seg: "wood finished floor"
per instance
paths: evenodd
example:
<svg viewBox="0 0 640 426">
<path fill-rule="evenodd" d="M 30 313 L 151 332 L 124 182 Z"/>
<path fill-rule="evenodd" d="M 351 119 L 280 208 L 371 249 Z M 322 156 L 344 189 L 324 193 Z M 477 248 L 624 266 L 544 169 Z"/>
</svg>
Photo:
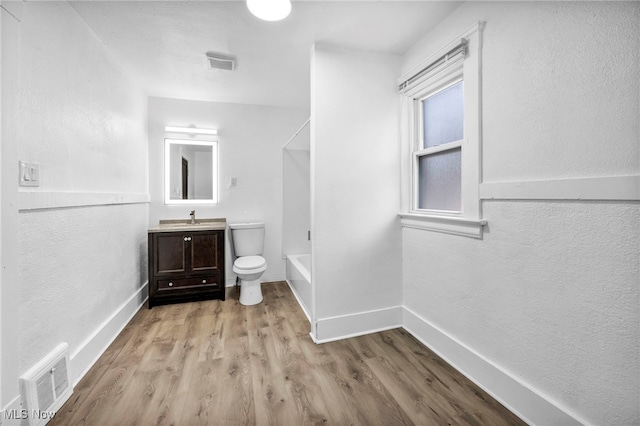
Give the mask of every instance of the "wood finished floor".
<svg viewBox="0 0 640 426">
<path fill-rule="evenodd" d="M 306 425 L 317 424 L 340 425 L 524 425 L 524 423 L 403 330 L 399 329 L 318 345 L 309 338 L 309 324 L 285 282 L 263 283 L 264 302 L 251 308 L 240 305 L 234 289 L 227 289 L 227 301 L 211 301 L 142 308 L 76 387 L 72 396 L 48 425 Z"/>
</svg>

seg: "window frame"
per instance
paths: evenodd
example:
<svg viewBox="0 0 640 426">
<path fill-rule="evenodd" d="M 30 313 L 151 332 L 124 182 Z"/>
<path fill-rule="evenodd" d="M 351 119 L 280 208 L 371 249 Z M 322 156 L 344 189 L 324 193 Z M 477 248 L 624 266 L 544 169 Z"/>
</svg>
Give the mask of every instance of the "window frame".
<svg viewBox="0 0 640 426">
<path fill-rule="evenodd" d="M 401 225 L 405 227 L 465 236 L 482 239 L 485 222 L 482 218 L 479 186 L 481 182 L 481 53 L 483 22 L 478 22 L 453 41 L 422 62 L 418 69 L 449 52 L 465 38 L 467 44 L 466 53 L 442 64 L 415 81 L 401 91 L 404 112 L 401 124 L 403 132 L 403 163 Z M 432 153 L 447 151 L 461 147 L 461 199 L 460 211 L 424 209 L 418 208 L 419 198 L 419 179 L 418 160 L 425 152 Z M 464 82 L 463 95 L 464 109 L 463 136 L 461 140 L 425 149 L 421 149 L 423 139 L 422 112 L 421 104 L 423 100 L 453 85 L 460 80 Z M 412 76 L 410 71 L 408 78 L 403 77 L 400 81 L 407 81 Z"/>
<path fill-rule="evenodd" d="M 452 78 L 442 85 L 428 88 L 430 90 L 422 90 L 413 97 L 413 108 L 416 114 L 415 123 L 416 128 L 414 133 L 416 136 L 412 142 L 412 180 L 413 178 L 412 187 L 413 191 L 411 212 L 421 214 L 426 214 L 452 216 L 458 216 L 464 207 L 464 201 L 461 190 L 460 211 L 433 209 L 422 209 L 419 207 L 420 191 L 420 165 L 419 167 L 420 158 L 440 153 L 454 150 L 459 148 L 463 151 L 464 139 L 464 125 L 463 128 L 463 138 L 458 140 L 427 148 L 422 148 L 424 145 L 424 114 L 423 101 L 428 98 L 442 92 L 460 82 L 465 82 L 462 73 L 459 73 L 454 73 Z"/>
</svg>

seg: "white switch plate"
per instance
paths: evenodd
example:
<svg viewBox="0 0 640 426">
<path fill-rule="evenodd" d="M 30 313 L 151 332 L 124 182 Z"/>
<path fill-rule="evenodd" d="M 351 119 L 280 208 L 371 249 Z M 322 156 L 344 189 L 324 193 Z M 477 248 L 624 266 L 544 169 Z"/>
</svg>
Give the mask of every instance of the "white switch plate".
<svg viewBox="0 0 640 426">
<path fill-rule="evenodd" d="M 19 161 L 19 186 L 35 187 L 39 186 L 39 164 L 35 163 L 30 163 Z"/>
</svg>

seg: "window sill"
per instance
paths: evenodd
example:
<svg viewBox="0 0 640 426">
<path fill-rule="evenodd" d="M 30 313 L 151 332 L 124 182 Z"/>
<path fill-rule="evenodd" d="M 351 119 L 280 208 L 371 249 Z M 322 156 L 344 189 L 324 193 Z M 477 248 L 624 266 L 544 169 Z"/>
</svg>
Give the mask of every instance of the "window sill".
<svg viewBox="0 0 640 426">
<path fill-rule="evenodd" d="M 473 238 L 482 240 L 484 227 L 487 224 L 487 220 L 478 220 L 455 217 L 438 216 L 417 214 L 413 213 L 400 213 L 402 227 L 431 231 Z"/>
</svg>

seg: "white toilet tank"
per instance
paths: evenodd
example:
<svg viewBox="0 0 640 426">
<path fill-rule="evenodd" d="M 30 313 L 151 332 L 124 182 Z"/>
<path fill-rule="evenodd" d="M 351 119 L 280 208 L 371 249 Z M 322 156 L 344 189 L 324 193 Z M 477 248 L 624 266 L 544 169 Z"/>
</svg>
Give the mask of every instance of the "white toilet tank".
<svg viewBox="0 0 640 426">
<path fill-rule="evenodd" d="M 229 224 L 229 228 L 231 229 L 234 251 L 237 257 L 257 255 L 262 255 L 263 251 L 264 237 L 264 222 L 252 222 L 250 223 L 241 223 Z"/>
</svg>

